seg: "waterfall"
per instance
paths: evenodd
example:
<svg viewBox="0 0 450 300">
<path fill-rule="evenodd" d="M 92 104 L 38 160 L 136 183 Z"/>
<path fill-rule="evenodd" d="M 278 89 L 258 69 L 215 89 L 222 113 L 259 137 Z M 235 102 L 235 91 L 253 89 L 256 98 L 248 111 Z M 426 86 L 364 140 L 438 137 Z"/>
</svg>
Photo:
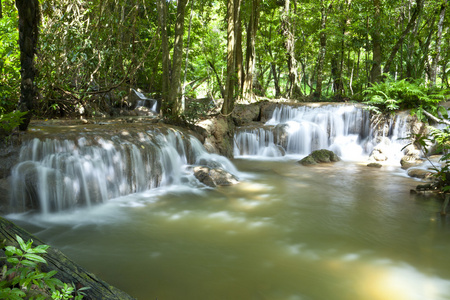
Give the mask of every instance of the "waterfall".
<svg viewBox="0 0 450 300">
<path fill-rule="evenodd" d="M 74 140 L 44 139 L 36 138 L 25 143 L 21 149 L 19 163 L 12 169 L 11 184 L 11 205 L 15 211 L 37 210 L 45 214 L 81 206 L 89 206 L 122 196 L 147 190 L 182 183 L 182 178 L 192 175 L 187 167 L 190 164 L 199 164 L 220 167 L 232 173 L 238 174 L 233 165 L 227 158 L 208 153 L 197 139 L 173 129 L 162 130 L 157 129 L 152 131 L 133 133 L 124 131 L 119 135 L 104 137 L 86 135 Z"/>
<path fill-rule="evenodd" d="M 406 116 L 398 116 L 388 125 L 388 130 L 384 133 L 380 133 L 371 127 L 371 117 L 369 112 L 359 105 L 339 104 L 334 105 L 310 106 L 305 105 L 299 106 L 280 105 L 275 108 L 270 119 L 261 127 L 257 128 L 253 125 L 239 128 L 236 133 L 235 138 L 234 154 L 238 157 L 282 157 L 286 155 L 293 156 L 305 156 L 315 150 L 328 149 L 333 151 L 342 158 L 348 160 L 362 160 L 367 157 L 378 143 L 374 138 L 383 134 L 395 147 L 390 149 L 396 153 L 401 153 L 401 148 L 407 143 L 404 139 L 407 125 Z"/>
</svg>

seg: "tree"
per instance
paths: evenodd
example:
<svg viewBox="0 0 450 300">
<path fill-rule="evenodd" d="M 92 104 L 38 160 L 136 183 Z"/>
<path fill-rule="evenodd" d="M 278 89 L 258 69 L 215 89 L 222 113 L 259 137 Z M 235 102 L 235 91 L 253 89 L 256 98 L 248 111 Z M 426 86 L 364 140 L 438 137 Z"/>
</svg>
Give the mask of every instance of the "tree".
<svg viewBox="0 0 450 300">
<path fill-rule="evenodd" d="M 235 99 L 236 97 L 235 92 L 237 80 L 236 67 L 236 31 L 237 25 L 240 15 L 241 0 L 227 0 L 227 18 L 226 16 L 227 24 L 227 72 L 225 88 L 225 96 L 221 111 L 222 115 L 229 115 L 233 111 Z"/>
<path fill-rule="evenodd" d="M 33 115 L 37 100 L 37 92 L 35 84 L 36 69 L 34 60 L 37 50 L 37 46 L 39 33 L 40 11 L 39 0 L 16 0 L 16 6 L 18 10 L 19 18 L 19 41 L 20 51 L 21 73 L 21 94 L 18 106 L 21 112 L 28 112 L 24 117 L 24 121 L 19 127 L 20 130 L 26 130 Z"/>
<path fill-rule="evenodd" d="M 291 11 L 290 4 L 290 0 L 285 0 L 284 3 L 283 12 L 281 18 L 281 25 L 283 34 L 285 38 L 285 47 L 286 51 L 287 61 L 289 76 L 289 80 L 288 97 L 291 98 L 301 95 L 300 87 L 298 86 L 299 79 L 297 61 L 295 53 L 295 27 L 293 21 L 293 17 L 296 13 L 296 0 L 293 0 L 294 10 L 293 14 Z"/>
<path fill-rule="evenodd" d="M 244 82 L 243 87 L 243 94 L 245 99 L 252 100 L 254 96 L 253 87 L 256 59 L 256 52 L 255 47 L 256 39 L 256 35 L 258 28 L 259 19 L 260 11 L 260 6 L 261 0 L 252 0 L 252 6 L 250 19 L 247 26 L 247 32 L 246 55 L 246 70 Z"/>
</svg>

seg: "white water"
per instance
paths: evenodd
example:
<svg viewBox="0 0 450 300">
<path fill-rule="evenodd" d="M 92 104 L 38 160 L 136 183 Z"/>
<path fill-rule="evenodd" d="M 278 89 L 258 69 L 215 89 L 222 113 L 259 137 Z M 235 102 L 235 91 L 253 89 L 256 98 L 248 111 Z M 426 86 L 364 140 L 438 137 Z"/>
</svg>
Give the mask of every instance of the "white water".
<svg viewBox="0 0 450 300">
<path fill-rule="evenodd" d="M 208 153 L 197 139 L 174 130 L 163 132 L 157 130 L 137 133 L 135 137 L 127 132 L 106 139 L 102 137 L 82 137 L 75 141 L 52 139 L 33 139 L 22 147 L 19 164 L 12 170 L 11 183 L 12 187 L 11 204 L 18 212 L 29 209 L 38 209 L 42 214 L 83 206 L 91 206 L 96 203 L 104 203 L 111 199 L 156 188 L 184 184 L 202 186 L 193 176 L 191 171 L 187 168 L 190 164 L 221 168 L 237 175 L 237 170 L 229 160 L 224 157 Z"/>
<path fill-rule="evenodd" d="M 377 144 L 375 140 L 379 134 L 371 128 L 369 112 L 365 110 L 360 106 L 346 105 L 328 105 L 315 107 L 307 106 L 292 107 L 287 105 L 278 107 L 274 110 L 272 118 L 261 128 L 242 128 L 236 133 L 234 153 L 236 157 L 248 157 L 264 158 L 290 156 L 306 156 L 315 150 L 324 149 L 332 150 L 344 160 L 359 161 L 366 160 Z M 388 155 L 391 160 L 399 163 L 402 147 L 408 142 L 398 139 L 405 137 L 406 129 L 405 117 L 399 115 L 396 120 L 390 124 L 386 124 L 389 128 L 388 133 L 385 137 L 388 142 Z"/>
</svg>

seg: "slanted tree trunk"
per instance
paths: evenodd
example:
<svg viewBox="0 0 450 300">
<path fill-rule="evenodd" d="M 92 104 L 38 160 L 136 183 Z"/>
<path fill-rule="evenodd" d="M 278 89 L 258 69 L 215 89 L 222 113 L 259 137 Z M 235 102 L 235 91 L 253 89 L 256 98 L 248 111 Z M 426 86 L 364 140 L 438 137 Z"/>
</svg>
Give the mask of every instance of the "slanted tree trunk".
<svg viewBox="0 0 450 300">
<path fill-rule="evenodd" d="M 440 59 L 441 48 L 443 29 L 444 21 L 446 9 L 448 2 L 447 0 L 443 0 L 440 11 L 439 19 L 438 24 L 436 40 L 435 45 L 435 54 L 433 58 L 430 70 L 430 83 L 432 86 L 436 85 L 438 64 L 439 64 Z"/>
<path fill-rule="evenodd" d="M 247 28 L 246 59 L 246 70 L 244 82 L 243 87 L 243 97 L 250 101 L 254 99 L 253 84 L 254 76 L 256 60 L 256 53 L 255 48 L 256 34 L 258 29 L 258 25 L 260 12 L 260 6 L 261 0 L 252 0 L 252 10 L 249 22 Z"/>
<path fill-rule="evenodd" d="M 135 299 L 124 292 L 112 286 L 98 278 L 93 274 L 86 271 L 66 256 L 56 248 L 50 247 L 43 256 L 48 264 L 44 264 L 40 267 L 43 272 L 49 272 L 53 270 L 58 272 L 53 276 L 65 283 L 69 284 L 73 282 L 78 288 L 85 287 L 90 287 L 82 292 L 86 293 L 83 299 L 90 300 L 102 299 L 107 300 L 128 300 Z M 6 240 L 6 245 L 12 245 L 19 247 L 16 241 L 16 235 L 20 236 L 24 241 L 33 240 L 33 246 L 43 245 L 44 243 L 39 239 L 15 224 L 1 217 L 0 218 L 0 241 Z M 3 250 L 0 249 L 1 256 L 4 256 Z"/>
<path fill-rule="evenodd" d="M 35 66 L 34 58 L 37 51 L 37 45 L 39 32 L 40 14 L 39 0 L 16 0 L 16 6 L 18 10 L 19 20 L 19 43 L 20 51 L 21 73 L 21 93 L 18 108 L 20 111 L 28 113 L 24 116 L 24 121 L 19 127 L 20 130 L 27 130 L 30 121 L 34 113 L 37 100 L 37 91 L 34 80 L 37 72 Z"/>
<path fill-rule="evenodd" d="M 410 19 L 405 29 L 402 33 L 394 46 L 391 50 L 389 57 L 386 62 L 384 70 L 385 73 L 389 73 L 391 64 L 392 63 L 404 40 L 411 31 L 416 25 L 416 19 L 417 21 L 419 15 L 421 14 L 423 6 L 423 0 L 417 0 L 416 5 L 414 9 Z M 380 1 L 378 0 L 373 0 L 376 1 Z"/>
</svg>

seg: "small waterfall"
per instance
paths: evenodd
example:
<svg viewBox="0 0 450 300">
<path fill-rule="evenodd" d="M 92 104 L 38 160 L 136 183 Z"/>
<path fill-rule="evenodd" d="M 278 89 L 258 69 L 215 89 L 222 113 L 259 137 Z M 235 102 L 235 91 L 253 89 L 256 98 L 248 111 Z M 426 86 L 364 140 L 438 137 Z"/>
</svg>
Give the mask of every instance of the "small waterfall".
<svg viewBox="0 0 450 300">
<path fill-rule="evenodd" d="M 369 112 L 355 105 L 328 105 L 317 107 L 304 106 L 294 107 L 284 105 L 275 108 L 271 119 L 262 128 L 240 128 L 235 137 L 235 148 L 234 152 L 236 156 L 251 156 L 280 157 L 286 154 L 293 155 L 307 155 L 314 150 L 323 149 L 329 149 L 334 151 L 340 156 L 354 158 L 363 154 L 366 142 L 371 134 Z"/>
<path fill-rule="evenodd" d="M 68 209 L 80 206 L 89 206 L 132 193 L 140 192 L 159 187 L 182 183 L 183 176 L 190 176 L 187 164 L 199 164 L 220 167 L 236 175 L 236 170 L 228 159 L 214 154 L 209 154 L 198 140 L 193 137 L 172 129 L 163 130 L 157 129 L 149 132 L 139 132 L 134 134 L 124 131 L 119 135 L 106 137 L 90 136 L 84 136 L 75 140 L 41 139 L 36 138 L 24 144 L 20 154 L 20 162 L 13 169 L 11 179 L 12 190 L 11 205 L 18 212 L 31 209 L 38 210 L 44 214 Z"/>
<path fill-rule="evenodd" d="M 392 163 L 398 164 L 403 154 L 402 148 L 409 143 L 408 134 L 416 120 L 406 112 L 397 114 L 394 118 L 382 118 L 372 124 L 370 112 L 358 105 L 336 104 L 335 105 L 309 106 L 300 106 L 294 107 L 286 105 L 276 106 L 270 119 L 262 127 L 249 126 L 240 128 L 236 131 L 234 152 L 235 156 L 265 158 L 282 157 L 286 155 L 293 156 L 305 156 L 315 150 L 326 149 L 334 151 L 337 155 L 346 160 L 366 160 L 375 149 Z"/>
</svg>

